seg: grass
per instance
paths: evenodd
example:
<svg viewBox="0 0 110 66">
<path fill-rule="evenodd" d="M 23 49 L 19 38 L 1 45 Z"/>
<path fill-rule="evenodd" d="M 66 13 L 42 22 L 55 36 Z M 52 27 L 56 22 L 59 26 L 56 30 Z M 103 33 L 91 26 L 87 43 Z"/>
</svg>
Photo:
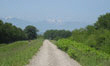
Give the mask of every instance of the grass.
<svg viewBox="0 0 110 66">
<path fill-rule="evenodd" d="M 49 40 L 54 44 L 56 44 L 58 42 L 55 40 Z"/>
<path fill-rule="evenodd" d="M 7 45 L 5 44 L 0 44 L 0 47 Z"/>
<path fill-rule="evenodd" d="M 31 59 L 34 54 L 35 56 L 35 54 L 39 49 L 43 42 L 43 39 L 36 39 L 38 40 L 33 40 L 29 43 L 28 41 L 19 41 L 6 45 L 0 47 L 0 66 L 23 66 L 29 63 L 29 59 Z"/>
</svg>

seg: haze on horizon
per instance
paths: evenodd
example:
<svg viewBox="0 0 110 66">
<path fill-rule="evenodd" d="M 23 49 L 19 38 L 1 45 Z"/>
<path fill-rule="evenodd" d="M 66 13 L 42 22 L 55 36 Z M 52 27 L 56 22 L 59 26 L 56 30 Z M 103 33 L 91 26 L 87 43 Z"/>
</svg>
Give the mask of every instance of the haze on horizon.
<svg viewBox="0 0 110 66">
<path fill-rule="evenodd" d="M 74 25 L 74 22 L 79 22 L 80 24 L 82 23 L 87 24 L 91 24 L 95 23 L 97 19 L 100 16 L 98 15 L 104 14 L 108 12 L 110 12 L 110 0 L 0 0 L 0 16 L 1 18 L 5 17 L 8 18 L 13 18 L 11 17 L 22 19 L 28 21 L 33 24 L 37 24 L 39 22 L 50 22 L 55 23 L 57 22 L 58 24 L 66 22 L 73 22 Z M 64 25 L 65 29 L 67 26 L 65 27 Z"/>
</svg>

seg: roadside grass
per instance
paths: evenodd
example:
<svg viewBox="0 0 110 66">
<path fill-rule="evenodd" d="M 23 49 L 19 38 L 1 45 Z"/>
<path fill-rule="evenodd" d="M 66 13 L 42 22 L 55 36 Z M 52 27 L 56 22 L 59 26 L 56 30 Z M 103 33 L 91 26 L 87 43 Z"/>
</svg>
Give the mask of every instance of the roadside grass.
<svg viewBox="0 0 110 66">
<path fill-rule="evenodd" d="M 67 52 L 69 56 L 73 58 L 81 64 L 81 66 L 110 66 L 110 55 L 104 52 L 96 50 L 93 48 L 91 48 L 81 43 L 79 43 L 66 39 L 61 39 L 57 41 L 52 40 L 51 42 L 57 45 L 59 49 L 60 49 L 66 52 L 66 54 Z"/>
<path fill-rule="evenodd" d="M 34 54 L 35 56 L 35 54 L 39 49 L 42 44 L 43 44 L 43 40 L 41 37 L 40 39 L 32 40 L 31 42 L 25 41 L 18 41 L 7 45 L 3 46 L 0 47 L 0 66 L 23 66 L 29 63 L 29 59 L 31 59 Z"/>
<path fill-rule="evenodd" d="M 54 44 L 56 44 L 58 42 L 55 40 L 49 40 Z"/>
<path fill-rule="evenodd" d="M 0 44 L 0 47 L 8 45 L 6 44 Z"/>
<path fill-rule="evenodd" d="M 83 55 L 79 57 L 81 59 L 79 61 L 82 66 L 110 66 L 110 58 L 109 60 L 107 59 L 102 59 L 104 58 L 100 59 L 99 57 L 99 59 L 95 56 L 97 55 L 93 55 L 85 56 Z"/>
</svg>

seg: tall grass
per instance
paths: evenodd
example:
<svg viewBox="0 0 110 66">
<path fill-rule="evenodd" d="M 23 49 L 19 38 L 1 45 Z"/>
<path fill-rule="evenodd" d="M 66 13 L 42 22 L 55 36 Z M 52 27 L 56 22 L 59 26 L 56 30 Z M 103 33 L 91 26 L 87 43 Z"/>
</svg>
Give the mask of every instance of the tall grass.
<svg viewBox="0 0 110 66">
<path fill-rule="evenodd" d="M 37 52 L 41 45 L 42 45 L 43 39 L 39 39 L 35 40 L 30 41 L 32 42 L 24 41 L 18 41 L 7 45 L 3 46 L 0 47 L 0 66 L 23 66 L 27 64 L 28 62 L 29 64 L 29 59 L 31 59 L 33 55 Z"/>
</svg>

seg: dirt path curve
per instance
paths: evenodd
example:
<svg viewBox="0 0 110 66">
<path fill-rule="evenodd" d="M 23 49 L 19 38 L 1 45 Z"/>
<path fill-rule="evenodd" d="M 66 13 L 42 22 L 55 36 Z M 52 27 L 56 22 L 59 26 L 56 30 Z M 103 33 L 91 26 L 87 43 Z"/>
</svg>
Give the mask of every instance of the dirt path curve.
<svg viewBox="0 0 110 66">
<path fill-rule="evenodd" d="M 82 66 L 76 62 L 76 61 L 72 59 L 64 52 L 60 50 L 53 44 L 48 40 L 45 40 L 42 47 L 41 47 L 39 52 L 32 58 L 33 59 L 29 61 L 31 62 L 26 66 Z"/>
</svg>

